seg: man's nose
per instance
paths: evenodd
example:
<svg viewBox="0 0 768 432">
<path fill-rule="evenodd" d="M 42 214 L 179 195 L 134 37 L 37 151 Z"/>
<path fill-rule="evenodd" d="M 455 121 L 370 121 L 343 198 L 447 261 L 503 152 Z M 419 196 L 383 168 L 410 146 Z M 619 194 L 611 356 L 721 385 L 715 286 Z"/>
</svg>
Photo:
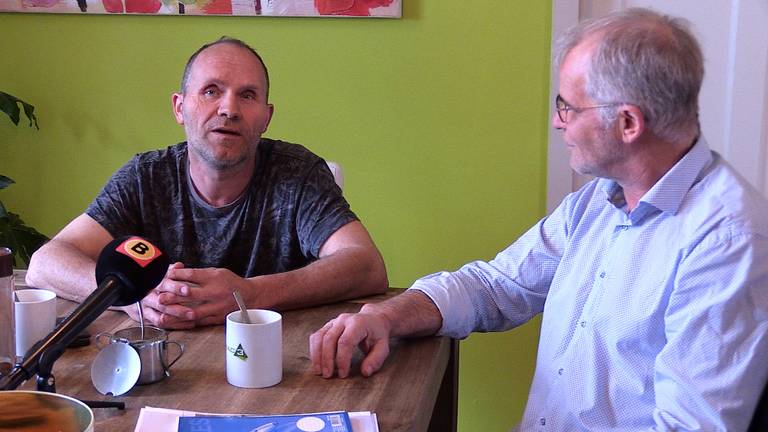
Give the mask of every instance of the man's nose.
<svg viewBox="0 0 768 432">
<path fill-rule="evenodd" d="M 558 113 L 556 109 L 553 113 L 552 122 L 553 127 L 556 129 L 561 130 L 565 129 L 566 125 L 560 118 L 559 114 Z"/>
<path fill-rule="evenodd" d="M 230 92 L 226 92 L 219 100 L 218 115 L 226 117 L 230 119 L 235 119 L 240 117 L 240 109 L 238 97 L 234 94 Z"/>
</svg>

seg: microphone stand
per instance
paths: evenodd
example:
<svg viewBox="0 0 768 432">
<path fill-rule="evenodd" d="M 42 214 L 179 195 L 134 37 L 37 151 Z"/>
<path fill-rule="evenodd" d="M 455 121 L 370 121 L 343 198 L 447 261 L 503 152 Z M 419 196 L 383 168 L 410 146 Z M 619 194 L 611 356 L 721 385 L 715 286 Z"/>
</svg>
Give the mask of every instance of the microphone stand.
<svg viewBox="0 0 768 432">
<path fill-rule="evenodd" d="M 37 390 L 43 392 L 56 393 L 55 382 L 55 378 L 52 373 L 53 364 L 63 353 L 64 348 L 60 343 L 47 349 L 40 357 L 38 363 Z M 120 410 L 125 410 L 125 403 L 117 401 L 102 401 L 84 400 L 78 399 L 90 408 L 116 408 Z"/>
<path fill-rule="evenodd" d="M 55 378 L 52 373 L 53 363 L 63 354 L 64 348 L 61 344 L 57 344 L 50 347 L 43 352 L 39 358 L 38 362 L 37 383 L 37 391 L 56 393 L 55 384 Z"/>
<path fill-rule="evenodd" d="M 55 393 L 55 378 L 52 373 L 53 363 L 62 355 L 67 344 L 75 339 L 77 334 L 85 328 L 94 318 L 89 317 L 92 312 L 81 304 L 53 331 L 44 339 L 33 345 L 24 357 L 7 376 L 0 376 L 0 390 L 13 390 L 37 373 L 37 390 Z M 99 314 L 113 304 L 118 294 L 116 285 L 118 280 L 111 278 L 107 278 L 104 290 L 100 290 L 92 300 Z M 90 407 L 115 407 L 122 410 L 126 405 L 122 402 L 82 401 Z"/>
<path fill-rule="evenodd" d="M 13 390 L 36 374 L 38 375 L 37 384 L 40 391 L 55 392 L 55 379 L 52 373 L 53 363 L 62 355 L 64 348 L 74 341 L 79 333 L 83 330 L 111 305 L 122 306 L 139 301 L 154 287 L 162 281 L 169 263 L 168 257 L 148 241 L 136 236 L 126 236 L 114 239 L 104 247 L 96 263 L 96 278 L 99 286 L 65 319 L 48 335 L 31 347 L 22 360 L 6 375 L 0 374 L 0 390 Z M 98 402 L 86 401 L 91 407 L 117 407 L 124 410 L 124 403 Z M 120 267 L 125 267 L 121 272 Z"/>
<path fill-rule="evenodd" d="M 99 314 L 113 304 L 118 297 L 117 280 L 113 278 L 108 278 L 103 289 L 97 290 L 89 299 L 88 304 L 82 303 L 60 324 L 47 336 L 33 345 L 23 358 L 8 375 L 0 387 L 3 390 L 12 390 L 18 387 L 21 383 L 35 375 L 40 364 L 52 366 L 53 362 L 62 354 L 65 346 L 76 338 L 77 334 L 87 327 Z"/>
<path fill-rule="evenodd" d="M 60 342 L 49 347 L 39 356 L 37 370 L 37 391 L 43 392 L 56 393 L 56 381 L 52 371 L 54 362 L 63 354 L 64 348 Z M 125 403 L 117 401 L 104 401 L 82 400 L 78 399 L 90 408 L 116 408 L 120 410 L 125 410 Z M 11 379 L 7 376 L 0 376 L 0 389 L 5 390 L 10 389 L 10 385 Z"/>
</svg>

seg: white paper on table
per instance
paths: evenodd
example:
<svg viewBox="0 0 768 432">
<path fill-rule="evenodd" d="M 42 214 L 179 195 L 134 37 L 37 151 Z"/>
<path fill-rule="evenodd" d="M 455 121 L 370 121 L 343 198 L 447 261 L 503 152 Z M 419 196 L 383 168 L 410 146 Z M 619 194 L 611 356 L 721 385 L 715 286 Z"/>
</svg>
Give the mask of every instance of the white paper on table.
<svg viewBox="0 0 768 432">
<path fill-rule="evenodd" d="M 354 432 L 379 432 L 378 424 L 376 414 L 368 411 L 363 412 L 348 412 L 349 416 L 352 426 Z"/>
<path fill-rule="evenodd" d="M 152 407 L 143 407 L 140 411 L 137 423 L 134 432 L 177 432 L 178 428 L 178 419 L 183 416 L 208 415 L 223 415 L 212 413 L 202 413 L 198 412 Z M 352 424 L 353 432 L 379 432 L 377 418 L 376 414 L 368 411 L 362 412 L 348 412 Z"/>
<path fill-rule="evenodd" d="M 177 432 L 178 426 L 178 418 L 182 416 L 195 415 L 195 412 L 160 408 L 150 407 L 143 407 L 140 411 L 138 420 L 134 432 L 147 432 L 151 431 L 162 432 Z"/>
</svg>

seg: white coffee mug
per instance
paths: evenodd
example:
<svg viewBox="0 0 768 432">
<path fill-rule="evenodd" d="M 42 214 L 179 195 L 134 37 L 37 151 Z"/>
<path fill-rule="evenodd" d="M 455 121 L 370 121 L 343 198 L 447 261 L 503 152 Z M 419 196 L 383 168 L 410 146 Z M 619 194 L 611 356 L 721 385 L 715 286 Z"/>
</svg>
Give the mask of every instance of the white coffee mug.
<svg viewBox="0 0 768 432">
<path fill-rule="evenodd" d="M 248 313 L 251 324 L 242 323 L 240 310 L 226 315 L 226 361 L 227 381 L 233 386 L 248 388 L 261 388 L 273 386 L 282 380 L 282 318 L 280 314 L 273 311 L 257 309 L 250 309 Z"/>
<path fill-rule="evenodd" d="M 17 357 L 23 357 L 34 344 L 46 336 L 55 328 L 56 316 L 56 294 L 52 291 L 40 289 L 24 289 L 15 291 L 17 299 L 14 303 L 15 323 L 15 346 Z"/>
</svg>

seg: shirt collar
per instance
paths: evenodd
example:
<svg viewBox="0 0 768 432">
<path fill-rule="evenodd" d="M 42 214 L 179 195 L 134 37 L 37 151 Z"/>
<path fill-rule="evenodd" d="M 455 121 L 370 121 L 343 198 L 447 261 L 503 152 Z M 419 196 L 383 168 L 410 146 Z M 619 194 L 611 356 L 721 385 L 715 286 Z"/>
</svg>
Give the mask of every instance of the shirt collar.
<svg viewBox="0 0 768 432">
<path fill-rule="evenodd" d="M 702 171 L 710 164 L 713 159 L 710 149 L 704 137 L 700 136 L 689 151 L 668 171 L 653 186 L 640 200 L 636 210 L 649 205 L 663 212 L 676 213 L 687 193 L 698 179 Z M 608 180 L 603 189 L 611 203 L 620 209 L 626 204 L 621 186 L 613 180 Z"/>
</svg>

